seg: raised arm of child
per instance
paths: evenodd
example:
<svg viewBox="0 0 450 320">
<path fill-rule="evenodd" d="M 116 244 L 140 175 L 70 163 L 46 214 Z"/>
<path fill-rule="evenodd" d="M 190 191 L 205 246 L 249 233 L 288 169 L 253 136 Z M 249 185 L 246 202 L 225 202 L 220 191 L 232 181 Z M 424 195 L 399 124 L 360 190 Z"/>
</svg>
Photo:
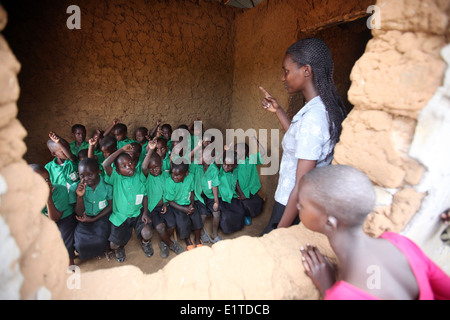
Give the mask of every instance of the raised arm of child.
<svg viewBox="0 0 450 320">
<path fill-rule="evenodd" d="M 112 166 L 111 166 L 114 161 L 121 153 L 125 152 L 129 152 L 133 150 L 134 148 L 132 144 L 127 144 L 121 148 L 117 150 L 108 157 L 102 164 L 105 171 L 108 176 L 111 176 L 113 170 Z"/>
<path fill-rule="evenodd" d="M 194 156 L 198 150 L 202 148 L 203 142 L 203 140 L 199 140 L 198 143 L 193 150 L 192 149 L 188 156 L 189 162 L 190 160 L 191 164 L 194 158 Z"/>
<path fill-rule="evenodd" d="M 157 142 L 157 137 L 154 137 L 153 139 L 148 142 L 147 148 L 147 152 L 145 157 L 142 163 L 142 170 L 143 174 L 147 177 L 149 173 L 149 168 L 148 168 L 152 154 L 156 148 Z"/>
<path fill-rule="evenodd" d="M 62 151 L 66 156 L 68 159 L 74 162 L 77 162 L 77 157 L 71 152 L 70 147 L 66 142 L 65 144 L 66 141 L 62 139 L 54 132 L 50 131 L 49 133 L 49 137 L 52 141 L 60 146 Z"/>
<path fill-rule="evenodd" d="M 259 148 L 260 152 L 260 156 L 263 157 L 265 156 L 266 152 L 265 148 L 262 145 L 259 141 L 256 136 L 253 136 L 253 139 L 255 139 Z"/>
<path fill-rule="evenodd" d="M 86 189 L 86 183 L 84 179 L 85 178 L 82 178 L 76 189 L 76 193 L 77 199 L 76 197 L 75 212 L 77 217 L 82 217 L 85 213 L 84 197 Z"/>
<path fill-rule="evenodd" d="M 158 129 L 160 128 L 161 123 L 161 119 L 158 119 L 155 126 L 150 132 L 149 136 L 152 138 L 159 137 L 156 134 Z"/>
<path fill-rule="evenodd" d="M 95 136 L 91 138 L 90 137 L 89 141 L 88 158 L 95 158 L 95 149 L 94 151 L 95 146 L 97 143 L 98 138 L 99 137 Z"/>
<path fill-rule="evenodd" d="M 121 121 L 117 118 L 115 118 L 112 123 L 111 126 L 106 129 L 103 134 L 104 136 L 108 136 L 111 132 L 115 126 L 116 125 Z"/>
</svg>

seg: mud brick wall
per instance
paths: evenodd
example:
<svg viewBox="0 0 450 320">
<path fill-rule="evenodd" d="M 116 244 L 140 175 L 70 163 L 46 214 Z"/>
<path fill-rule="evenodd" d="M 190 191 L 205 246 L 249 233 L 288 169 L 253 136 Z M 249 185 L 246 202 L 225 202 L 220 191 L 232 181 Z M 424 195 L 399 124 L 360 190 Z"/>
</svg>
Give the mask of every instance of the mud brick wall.
<svg viewBox="0 0 450 320">
<path fill-rule="evenodd" d="M 25 159 L 31 162 L 44 162 L 51 158 L 45 145 L 49 130 L 53 130 L 71 142 L 71 126 L 76 123 L 85 124 L 89 137 L 97 127 L 106 129 L 116 116 L 128 126 L 129 136 L 133 138 L 135 129 L 140 126 L 153 127 L 157 119 L 176 127 L 181 124 L 188 124 L 199 116 L 204 122 L 205 128 L 214 127 L 223 130 L 229 126 L 233 75 L 234 17 L 236 10 L 218 5 L 209 1 L 161 1 L 125 0 L 96 2 L 83 0 L 76 3 L 80 8 L 81 30 L 66 28 L 66 20 L 71 16 L 65 12 L 72 1 L 7 1 L 6 6 L 14 6 L 5 34 L 12 39 L 14 52 L 23 66 L 19 79 L 22 91 L 19 101 L 19 118 L 28 132 L 25 142 L 29 147 Z"/>
</svg>

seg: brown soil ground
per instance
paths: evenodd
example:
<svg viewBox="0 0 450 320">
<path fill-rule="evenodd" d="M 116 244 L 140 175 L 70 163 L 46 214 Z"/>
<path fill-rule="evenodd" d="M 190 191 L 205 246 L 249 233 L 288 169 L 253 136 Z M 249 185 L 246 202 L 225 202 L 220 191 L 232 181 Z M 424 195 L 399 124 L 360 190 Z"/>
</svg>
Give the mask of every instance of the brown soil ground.
<svg viewBox="0 0 450 320">
<path fill-rule="evenodd" d="M 143 273 L 150 274 L 156 272 L 164 267 L 172 258 L 176 257 L 176 254 L 172 251 L 170 251 L 169 257 L 165 259 L 161 258 L 159 245 L 160 239 L 158 233 L 154 230 L 152 241 L 152 245 L 154 249 L 154 255 L 149 258 L 145 256 L 140 244 L 140 242 L 134 233 L 128 244 L 125 246 L 126 260 L 122 263 L 117 262 L 113 255 L 108 259 L 105 254 L 104 256 L 83 261 L 75 258 L 75 263 L 79 266 L 82 272 L 95 271 L 93 270 L 112 268 L 124 265 L 133 265 L 139 267 Z M 219 234 L 223 240 L 236 238 L 243 235 L 254 236 L 259 236 L 261 232 L 266 226 L 272 211 L 272 205 L 266 201 L 264 204 L 262 213 L 258 216 L 252 219 L 252 225 L 246 226 L 241 230 L 232 234 L 224 234 L 219 230 Z M 212 219 L 208 218 L 205 223 L 205 228 L 209 234 L 211 230 L 211 223 Z M 185 244 L 183 240 L 178 242 L 185 248 Z M 213 244 L 204 244 L 210 246 Z"/>
</svg>

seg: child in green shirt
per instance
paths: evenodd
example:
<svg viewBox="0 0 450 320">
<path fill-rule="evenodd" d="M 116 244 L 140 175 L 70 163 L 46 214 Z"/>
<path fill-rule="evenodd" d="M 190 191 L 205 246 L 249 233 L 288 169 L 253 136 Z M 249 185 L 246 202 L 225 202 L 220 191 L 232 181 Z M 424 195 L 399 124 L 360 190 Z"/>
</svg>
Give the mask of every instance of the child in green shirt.
<svg viewBox="0 0 450 320">
<path fill-rule="evenodd" d="M 219 173 L 219 182 L 220 186 L 219 191 L 219 205 L 221 213 L 220 216 L 220 227 L 223 232 L 229 234 L 241 230 L 244 226 L 245 209 L 239 199 L 236 190 L 238 175 L 237 160 L 235 151 L 232 156 L 227 156 L 228 151 L 225 155 L 222 166 Z"/>
<path fill-rule="evenodd" d="M 88 259 L 101 255 L 108 249 L 109 245 L 108 239 L 110 234 L 111 224 L 109 220 L 109 216 L 112 211 L 112 195 L 113 189 L 111 185 L 105 183 L 104 179 L 100 174 L 101 171 L 96 160 L 88 157 L 87 159 L 80 161 L 78 168 L 81 182 L 73 184 L 69 191 L 69 203 L 75 206 L 76 217 L 79 222 L 75 230 L 74 237 L 74 244 L 75 248 L 79 254 L 79 259 Z"/>
<path fill-rule="evenodd" d="M 170 172 L 171 166 L 170 155 L 168 151 L 167 142 L 168 141 L 164 139 L 166 138 L 158 138 L 156 141 L 156 152 L 161 158 L 163 162 L 162 165 L 162 170 L 166 172 Z"/>
<path fill-rule="evenodd" d="M 111 249 L 115 251 L 116 258 L 118 262 L 123 262 L 126 257 L 124 247 L 130 239 L 134 228 L 137 237 L 141 240 L 141 245 L 147 257 L 151 257 L 154 253 L 151 243 L 152 232 L 151 225 L 151 221 L 148 215 L 148 205 L 145 187 L 145 176 L 135 171 L 135 165 L 127 152 L 131 152 L 133 148 L 129 143 L 113 153 L 102 163 L 107 176 L 105 181 L 113 186 L 113 210 L 109 219 L 112 223 L 111 232 L 109 239 Z M 111 166 L 113 162 L 115 169 Z"/>
<path fill-rule="evenodd" d="M 80 150 L 87 149 L 89 148 L 89 144 L 86 140 L 86 129 L 84 125 L 78 124 L 76 124 L 72 126 L 72 136 L 75 140 L 70 143 L 70 149 L 73 154 L 77 157 Z"/>
<path fill-rule="evenodd" d="M 263 147 L 254 135 L 253 138 L 259 146 L 261 151 L 255 154 L 249 155 L 249 146 L 245 143 L 236 144 L 234 148 L 237 156 L 238 164 L 238 181 L 237 188 L 240 201 L 241 200 L 246 212 L 245 219 L 245 224 L 250 225 L 252 221 L 252 218 L 260 214 L 262 210 L 263 200 L 258 193 L 261 187 L 257 166 L 258 165 L 263 163 L 263 158 L 265 151 Z"/>
<path fill-rule="evenodd" d="M 44 179 L 48 185 L 50 190 L 48 199 L 46 205 L 41 212 L 56 223 L 60 232 L 69 255 L 69 265 L 74 265 L 75 254 L 74 243 L 74 232 L 77 222 L 74 216 L 74 208 L 69 202 L 68 192 L 65 186 L 51 183 L 49 172 L 41 165 L 35 164 L 30 164 L 30 167 Z"/>
<path fill-rule="evenodd" d="M 166 179 L 170 179 L 169 173 L 162 171 L 162 161 L 160 156 L 156 153 L 154 151 L 156 147 L 156 138 L 148 142 L 149 150 L 142 164 L 142 172 L 147 177 L 146 182 L 146 189 L 148 201 L 148 211 L 154 227 L 160 236 L 161 240 L 159 245 L 160 247 L 160 254 L 162 258 L 167 258 L 169 254 L 169 249 L 178 254 L 185 250 L 175 241 L 171 239 L 176 226 L 176 222 L 174 214 L 171 207 L 164 205 L 163 197 L 165 192 Z"/>
<path fill-rule="evenodd" d="M 67 187 L 67 191 L 70 187 L 70 185 L 79 180 L 76 163 L 77 159 L 70 150 L 69 145 L 65 140 L 61 138 L 54 132 L 49 132 L 49 138 L 50 138 L 47 142 L 47 146 L 51 154 L 54 158 L 53 160 L 45 165 L 45 168 L 48 172 L 50 176 L 50 179 L 53 184 L 59 184 Z"/>
<path fill-rule="evenodd" d="M 91 158 L 97 159 L 97 161 L 101 170 L 101 176 L 106 178 L 106 172 L 104 171 L 103 164 L 104 160 L 117 150 L 117 139 L 113 136 L 107 136 L 103 137 L 95 136 L 89 140 L 90 146 L 88 150 L 88 157 Z M 100 152 L 95 151 L 95 146 L 98 142 Z"/>
<path fill-rule="evenodd" d="M 127 127 L 126 125 L 122 123 L 119 123 L 115 125 L 113 129 L 113 133 L 117 140 L 117 149 L 119 149 L 127 144 L 129 144 L 135 141 L 127 137 Z"/>
<path fill-rule="evenodd" d="M 147 153 L 148 137 L 148 133 L 149 135 L 148 129 L 145 127 L 140 127 L 135 130 L 135 139 L 141 146 L 141 152 L 139 161 L 141 165 Z"/>
<path fill-rule="evenodd" d="M 200 215 L 194 208 L 194 200 L 195 196 L 194 192 L 194 175 L 189 172 L 189 164 L 181 162 L 183 163 L 173 163 L 172 168 L 171 177 L 166 180 L 164 199 L 164 203 L 171 206 L 175 215 L 177 232 L 180 239 L 185 240 L 187 246 L 187 250 L 190 250 L 203 245 L 203 244 L 200 238 L 200 232 L 203 227 L 203 224 Z M 190 237 L 191 231 L 194 231 L 194 244 Z"/>
<path fill-rule="evenodd" d="M 192 168 L 196 168 L 195 175 L 195 184 L 196 202 L 195 200 L 196 209 L 200 214 L 204 225 L 208 216 L 213 216 L 212 230 L 211 237 L 204 229 L 201 236 L 202 242 L 208 242 L 215 243 L 222 240 L 218 233 L 220 220 L 219 199 L 219 169 L 215 163 L 214 150 L 203 149 L 199 154 L 200 158 L 199 160 L 201 164 L 198 165 L 194 163 L 190 164 Z"/>
</svg>

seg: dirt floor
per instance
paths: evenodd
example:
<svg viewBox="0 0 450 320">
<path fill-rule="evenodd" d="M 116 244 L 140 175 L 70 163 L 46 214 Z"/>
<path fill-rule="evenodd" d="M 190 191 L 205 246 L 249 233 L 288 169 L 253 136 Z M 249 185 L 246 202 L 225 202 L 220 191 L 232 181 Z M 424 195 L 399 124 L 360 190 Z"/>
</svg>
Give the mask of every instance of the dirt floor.
<svg viewBox="0 0 450 320">
<path fill-rule="evenodd" d="M 95 271 L 93 270 L 112 268 L 124 265 L 133 265 L 139 267 L 143 273 L 150 274 L 156 272 L 165 266 L 170 260 L 176 256 L 174 252 L 170 251 L 169 257 L 165 259 L 161 258 L 159 245 L 160 239 L 155 229 L 154 231 L 152 241 L 154 252 L 153 256 L 149 258 L 145 256 L 140 244 L 140 242 L 134 233 L 129 243 L 125 246 L 126 260 L 122 263 L 117 262 L 114 256 L 109 259 L 105 256 L 83 261 L 75 258 L 75 263 L 79 266 L 82 272 Z M 253 219 L 251 225 L 245 227 L 241 230 L 232 234 L 225 235 L 219 230 L 219 234 L 222 239 L 233 239 L 243 235 L 254 236 L 259 236 L 262 231 L 266 226 L 271 214 L 273 204 L 266 202 L 264 204 L 262 213 Z M 212 219 L 208 218 L 205 223 L 205 227 L 208 233 L 210 233 Z M 183 240 L 178 242 L 185 248 L 185 244 Z M 205 244 L 210 246 L 212 244 Z"/>
</svg>

